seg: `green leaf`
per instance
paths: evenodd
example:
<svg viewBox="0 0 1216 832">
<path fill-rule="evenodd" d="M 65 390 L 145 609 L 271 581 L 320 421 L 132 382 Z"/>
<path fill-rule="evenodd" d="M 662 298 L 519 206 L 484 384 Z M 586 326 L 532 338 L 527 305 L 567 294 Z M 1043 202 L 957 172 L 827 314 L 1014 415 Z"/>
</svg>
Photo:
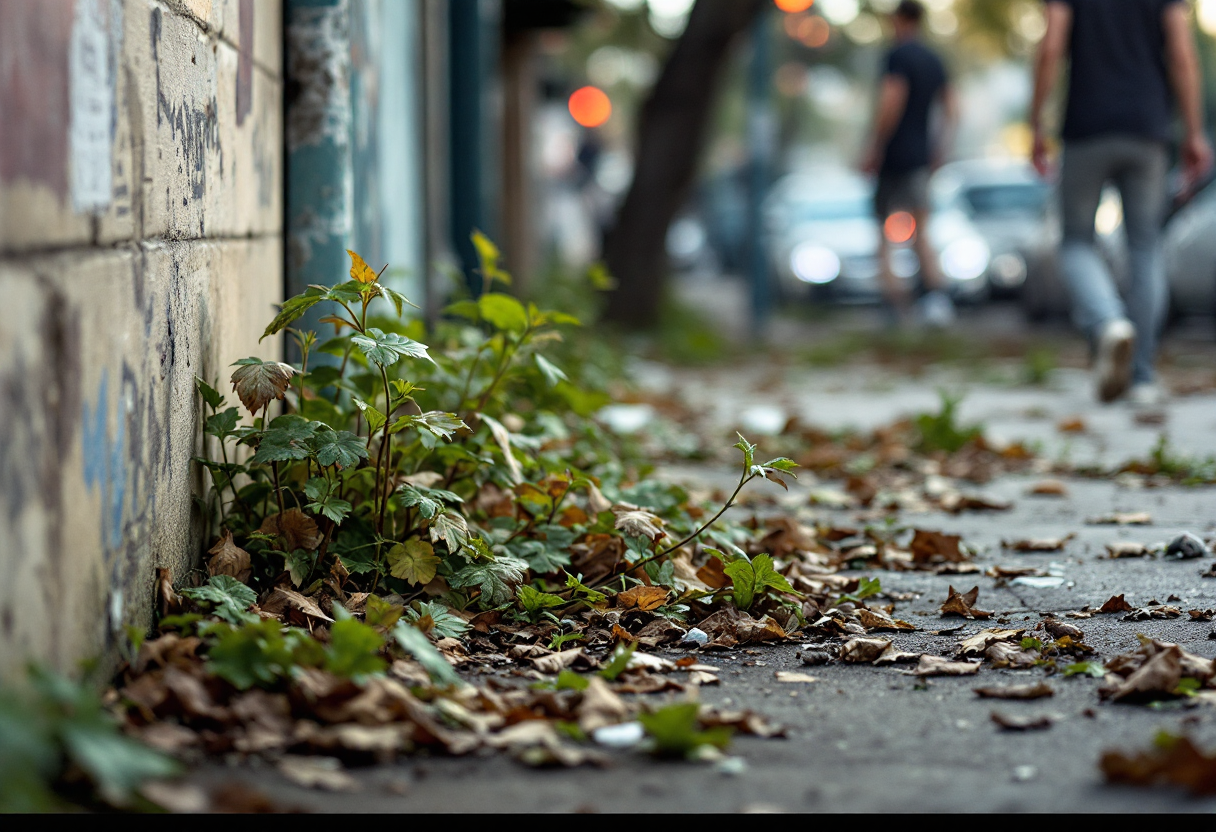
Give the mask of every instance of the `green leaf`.
<svg viewBox="0 0 1216 832">
<path fill-rule="evenodd" d="M 754 599 L 756 582 L 756 576 L 755 571 L 751 563 L 744 559 L 740 559 L 724 565 L 723 570 L 733 580 L 733 589 L 732 594 L 737 608 L 741 610 L 749 609 Z"/>
<path fill-rule="evenodd" d="M 1039 639 L 1032 637 L 1024 637 L 1021 642 L 1021 647 L 1023 650 L 1034 651 L 1042 651 L 1042 644 Z M 1084 665 L 1089 663 L 1080 663 Z"/>
<path fill-rule="evenodd" d="M 381 284 L 380 289 L 382 295 L 388 299 L 394 306 L 397 316 L 400 317 L 404 312 L 404 307 L 409 306 L 419 310 L 419 307 L 408 300 L 406 296 Z"/>
<path fill-rule="evenodd" d="M 318 556 L 316 552 L 298 549 L 293 552 L 285 555 L 285 566 L 294 585 L 300 588 L 308 579 L 314 570 Z"/>
<path fill-rule="evenodd" d="M 195 382 L 196 388 L 202 397 L 206 405 L 214 411 L 217 410 L 225 404 L 226 400 L 224 396 L 200 377 L 195 376 Z"/>
<path fill-rule="evenodd" d="M 301 317 L 316 304 L 327 299 L 328 290 L 320 287 L 310 287 L 302 294 L 294 297 L 284 302 L 279 313 L 268 326 L 259 340 L 263 340 L 282 331 Z"/>
<path fill-rule="evenodd" d="M 431 522 L 429 532 L 432 542 L 438 542 L 442 539 L 447 545 L 450 552 L 455 552 L 460 548 L 468 544 L 469 536 L 469 531 L 465 517 L 450 511 L 445 511 L 434 518 Z"/>
<path fill-rule="evenodd" d="M 556 680 L 555 685 L 556 690 L 567 690 L 584 691 L 590 684 L 590 680 L 568 669 L 563 669 L 559 674 Z M 576 634 L 568 634 L 565 636 L 560 636 L 555 639 L 568 639 L 572 636 L 575 638 L 583 638 Z M 550 649 L 560 650 L 560 644 L 559 647 Z"/>
<path fill-rule="evenodd" d="M 392 604 L 373 594 L 368 596 L 365 603 L 365 621 L 370 626 L 391 629 L 405 612 L 404 606 Z"/>
<path fill-rule="evenodd" d="M 528 568 L 526 563 L 515 558 L 506 556 L 493 561 L 470 564 L 453 575 L 448 584 L 455 589 L 477 586 L 482 594 L 478 600 L 483 610 L 501 605 L 511 600 L 514 595 L 514 587 L 523 581 Z"/>
<path fill-rule="evenodd" d="M 310 454 L 309 442 L 314 438 L 316 431 L 314 424 L 294 414 L 290 414 L 276 418 L 271 422 L 270 429 L 261 433 L 258 439 L 258 449 L 251 461 L 254 465 L 269 462 L 298 461 L 307 459 Z"/>
<path fill-rule="evenodd" d="M 795 468 L 799 467 L 798 464 L 787 458 L 781 457 L 764 463 L 763 467 L 770 468 L 780 471 L 790 471 Z"/>
<path fill-rule="evenodd" d="M 550 575 L 563 570 L 571 564 L 571 557 L 568 552 L 553 545 L 549 542 L 534 540 L 528 540 L 511 546 L 513 553 L 528 563 L 534 574 L 538 576 Z"/>
<path fill-rule="evenodd" d="M 534 613 L 564 605 L 566 602 L 558 596 L 540 591 L 526 584 L 519 587 L 517 593 L 517 599 L 525 611 L 529 613 Z"/>
<path fill-rule="evenodd" d="M 359 679 L 383 671 L 387 663 L 378 655 L 384 641 L 373 627 L 353 619 L 335 621 L 330 628 L 331 640 L 325 651 L 325 669 L 334 675 L 346 678 Z"/>
<path fill-rule="evenodd" d="M 435 683 L 447 686 L 459 686 L 462 682 L 451 666 L 422 632 L 409 623 L 400 622 L 392 629 L 392 634 L 398 645 L 415 659 L 427 672 Z"/>
<path fill-rule="evenodd" d="M 501 256 L 499 249 L 492 240 L 479 230 L 472 232 L 471 238 L 478 256 L 483 276 L 490 281 L 498 281 L 510 286 L 512 281 L 509 274 L 498 267 Z"/>
<path fill-rule="evenodd" d="M 424 618 L 430 618 L 431 625 L 428 632 L 438 638 L 461 638 L 469 629 L 469 625 L 460 617 L 452 613 L 450 609 L 442 603 L 437 601 L 426 602 L 415 601 L 411 608 L 406 610 L 406 619 L 417 626 Z"/>
<path fill-rule="evenodd" d="M 601 677 L 610 682 L 615 681 L 626 669 L 638 645 L 634 643 L 627 646 L 621 644 L 617 645 L 608 664 L 598 672 Z"/>
<path fill-rule="evenodd" d="M 233 623 L 239 623 L 245 620 L 247 609 L 257 601 L 257 594 L 251 589 L 231 576 L 217 575 L 211 577 L 206 585 L 181 590 L 181 594 L 197 602 L 212 605 L 214 614 Z"/>
<path fill-rule="evenodd" d="M 1203 687 L 1204 683 L 1199 679 L 1191 677 L 1183 677 L 1172 692 L 1174 695 L 1188 697 L 1195 696 Z"/>
<path fill-rule="evenodd" d="M 706 745 L 723 748 L 730 744 L 731 730 L 726 727 L 717 727 L 704 731 L 699 730 L 699 704 L 691 702 L 667 706 L 653 713 L 639 714 L 638 719 L 654 743 L 654 750 L 658 755 L 686 757 Z"/>
<path fill-rule="evenodd" d="M 374 435 L 382 428 L 386 420 L 386 416 L 382 413 L 374 406 L 363 401 L 357 397 L 352 397 L 352 400 L 356 407 L 360 410 L 368 424 L 370 434 Z"/>
<path fill-rule="evenodd" d="M 842 600 L 847 600 L 855 603 L 859 603 L 870 597 L 881 593 L 882 589 L 880 579 L 876 578 L 862 577 L 859 581 L 859 589 L 854 593 L 847 594 L 842 596 Z"/>
<path fill-rule="evenodd" d="M 288 674 L 294 663 L 292 651 L 282 633 L 281 624 L 272 620 L 257 620 L 240 627 L 225 627 L 214 632 L 219 634 L 208 651 L 208 670 L 241 690 L 246 690 L 258 685 L 271 685 Z"/>
<path fill-rule="evenodd" d="M 361 303 L 364 285 L 357 281 L 352 280 L 329 288 L 323 287 L 311 287 L 325 290 L 324 299 L 331 301 L 348 304 Z"/>
<path fill-rule="evenodd" d="M 435 555 L 431 544 L 417 539 L 411 539 L 405 543 L 396 545 L 388 552 L 387 559 L 392 575 L 413 585 L 426 584 L 435 578 L 440 561 Z"/>
<path fill-rule="evenodd" d="M 534 355 L 535 362 L 548 383 L 551 387 L 555 387 L 562 381 L 569 381 L 568 377 L 566 373 L 539 354 Z"/>
<path fill-rule="evenodd" d="M 480 308 L 475 300 L 463 300 L 447 306 L 444 310 L 445 315 L 461 317 L 476 323 L 481 320 Z"/>
<path fill-rule="evenodd" d="M 517 299 L 509 295 L 498 293 L 488 293 L 481 296 L 478 301 L 479 308 L 483 318 L 497 329 L 506 332 L 521 333 L 527 329 L 529 321 L 526 309 Z"/>
<path fill-rule="evenodd" d="M 1100 662 L 1094 662 L 1086 661 L 1072 664 L 1068 666 L 1064 669 L 1064 675 L 1068 677 L 1082 675 L 1087 675 L 1099 679 L 1104 678 L 1107 673 L 1106 669 Z"/>
<path fill-rule="evenodd" d="M 335 465 L 340 469 L 356 466 L 360 460 L 369 458 L 365 442 L 358 436 L 347 431 L 337 431 L 325 429 L 317 433 L 313 442 L 313 446 L 319 466 L 326 467 Z"/>
<path fill-rule="evenodd" d="M 417 507 L 420 515 L 427 520 L 434 519 L 444 508 L 444 502 L 458 504 L 463 502 L 462 498 L 452 492 L 443 490 L 426 488 L 422 486 L 408 485 L 398 487 L 396 494 L 400 505 L 404 508 Z"/>
<path fill-rule="evenodd" d="M 183 767 L 175 761 L 121 734 L 114 725 L 98 713 L 90 719 L 73 719 L 61 727 L 61 734 L 68 756 L 91 777 L 104 799 L 115 805 L 122 806 L 130 801 L 139 787 L 147 780 L 172 778 L 183 774 Z"/>
<path fill-rule="evenodd" d="M 305 494 L 312 501 L 305 507 L 315 514 L 321 514 L 328 518 L 335 523 L 340 524 L 352 510 L 352 506 L 348 501 L 340 499 L 337 495 L 340 488 L 338 484 L 323 477 L 309 479 L 304 488 Z"/>
<path fill-rule="evenodd" d="M 565 644 L 572 642 L 586 639 L 585 635 L 578 633 L 568 633 L 564 634 L 554 635 L 549 644 L 549 649 L 555 651 L 561 651 Z M 561 678 L 560 673 L 559 676 L 559 685 Z"/>
<path fill-rule="evenodd" d="M 434 363 L 429 355 L 427 346 L 395 333 L 386 333 L 379 329 L 372 327 L 367 330 L 366 335 L 353 335 L 352 341 L 370 361 L 381 367 L 388 367 L 394 365 L 403 357 L 421 358 Z"/>
<path fill-rule="evenodd" d="M 217 413 L 208 418 L 206 422 L 205 434 L 224 440 L 234 432 L 239 422 L 239 410 L 234 407 Z"/>
<path fill-rule="evenodd" d="M 744 455 L 744 464 L 743 466 L 745 471 L 750 471 L 754 464 L 754 454 L 757 446 L 748 442 L 740 433 L 736 433 L 739 437 L 740 441 L 733 446 L 741 451 Z"/>
<path fill-rule="evenodd" d="M 400 417 L 389 431 L 395 434 L 412 427 L 416 427 L 426 431 L 440 439 L 450 440 L 454 433 L 467 427 L 463 421 L 455 414 L 434 411 L 419 415 L 411 415 Z"/>
<path fill-rule="evenodd" d="M 789 583 L 787 579 L 774 570 L 771 555 L 763 554 L 753 560 L 752 565 L 755 575 L 755 592 L 759 593 L 768 588 L 787 593 L 798 594 Z"/>
<path fill-rule="evenodd" d="M 566 586 L 575 590 L 575 595 L 580 595 L 592 606 L 603 604 L 607 601 L 607 596 L 589 587 L 582 583 L 582 575 L 574 576 L 567 573 L 567 577 Z"/>
</svg>

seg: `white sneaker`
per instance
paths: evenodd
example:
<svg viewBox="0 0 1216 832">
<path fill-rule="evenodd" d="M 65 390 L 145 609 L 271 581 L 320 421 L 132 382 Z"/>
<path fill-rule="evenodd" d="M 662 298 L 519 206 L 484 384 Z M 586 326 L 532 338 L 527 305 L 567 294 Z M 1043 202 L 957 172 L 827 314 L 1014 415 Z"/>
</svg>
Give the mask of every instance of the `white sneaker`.
<svg viewBox="0 0 1216 832">
<path fill-rule="evenodd" d="M 956 313 L 953 301 L 944 291 L 931 291 L 921 299 L 919 306 L 922 319 L 927 326 L 934 328 L 944 328 L 953 324 L 956 318 Z"/>
<path fill-rule="evenodd" d="M 1166 396 L 1165 391 L 1158 385 L 1154 383 L 1139 383 L 1132 386 L 1128 394 L 1129 401 L 1135 406 L 1148 408 L 1160 406 L 1165 402 Z"/>
<path fill-rule="evenodd" d="M 1135 330 L 1131 322 L 1125 319 L 1117 319 L 1104 324 L 1098 339 L 1095 373 L 1097 378 L 1099 399 L 1103 402 L 1111 402 L 1123 395 L 1127 390 L 1131 382 L 1132 361 L 1135 342 Z"/>
</svg>

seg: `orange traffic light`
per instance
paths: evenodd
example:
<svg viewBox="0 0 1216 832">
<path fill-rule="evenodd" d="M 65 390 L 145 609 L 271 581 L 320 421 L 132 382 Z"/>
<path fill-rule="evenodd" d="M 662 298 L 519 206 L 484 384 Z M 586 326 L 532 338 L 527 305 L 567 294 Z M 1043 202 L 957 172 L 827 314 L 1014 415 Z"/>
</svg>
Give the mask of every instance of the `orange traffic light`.
<svg viewBox="0 0 1216 832">
<path fill-rule="evenodd" d="M 916 235 L 916 221 L 910 213 L 900 211 L 889 216 L 884 224 L 884 232 L 888 241 L 895 244 L 900 244 L 908 242 Z"/>
<path fill-rule="evenodd" d="M 612 113 L 612 103 L 608 96 L 601 90 L 595 87 L 587 86 L 576 91 L 571 95 L 568 104 L 570 113 L 576 122 L 583 127 L 592 128 L 600 126 L 608 121 Z"/>
<path fill-rule="evenodd" d="M 775 4 L 781 11 L 789 13 L 799 13 L 804 12 L 810 8 L 813 4 L 815 0 L 774 0 Z"/>
</svg>

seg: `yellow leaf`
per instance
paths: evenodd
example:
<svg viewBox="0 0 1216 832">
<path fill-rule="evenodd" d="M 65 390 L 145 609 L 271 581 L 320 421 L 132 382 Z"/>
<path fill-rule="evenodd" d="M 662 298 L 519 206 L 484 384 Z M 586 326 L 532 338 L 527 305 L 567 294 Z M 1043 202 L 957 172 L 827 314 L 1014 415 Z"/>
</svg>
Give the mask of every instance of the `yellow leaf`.
<svg viewBox="0 0 1216 832">
<path fill-rule="evenodd" d="M 353 280 L 365 285 L 377 282 L 377 274 L 366 263 L 359 254 L 351 250 L 346 250 L 352 261 L 352 265 L 350 275 Z"/>
<path fill-rule="evenodd" d="M 434 554 L 432 545 L 424 541 L 414 539 L 402 544 L 398 544 L 391 549 L 387 556 L 391 574 L 411 584 L 427 584 L 435 577 L 440 561 Z"/>
</svg>

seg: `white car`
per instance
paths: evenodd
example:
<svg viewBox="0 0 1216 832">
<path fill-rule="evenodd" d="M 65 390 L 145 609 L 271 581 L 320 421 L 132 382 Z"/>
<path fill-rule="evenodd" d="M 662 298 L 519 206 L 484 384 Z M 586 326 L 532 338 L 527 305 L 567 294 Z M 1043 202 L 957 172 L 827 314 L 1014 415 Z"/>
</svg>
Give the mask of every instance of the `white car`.
<svg viewBox="0 0 1216 832">
<path fill-rule="evenodd" d="M 873 212 L 873 182 L 840 168 L 787 175 L 775 185 L 765 204 L 766 243 L 772 265 L 785 295 L 849 303 L 875 302 L 881 299 L 877 250 L 882 229 Z M 927 229 L 954 298 L 959 301 L 980 301 L 988 296 L 991 251 L 957 202 L 947 200 L 935 205 Z M 915 228 L 909 215 L 889 223 L 886 232 L 893 245 L 893 271 L 899 280 L 912 281 L 920 274 L 920 263 L 911 245 L 914 234 L 925 232 Z"/>
</svg>

